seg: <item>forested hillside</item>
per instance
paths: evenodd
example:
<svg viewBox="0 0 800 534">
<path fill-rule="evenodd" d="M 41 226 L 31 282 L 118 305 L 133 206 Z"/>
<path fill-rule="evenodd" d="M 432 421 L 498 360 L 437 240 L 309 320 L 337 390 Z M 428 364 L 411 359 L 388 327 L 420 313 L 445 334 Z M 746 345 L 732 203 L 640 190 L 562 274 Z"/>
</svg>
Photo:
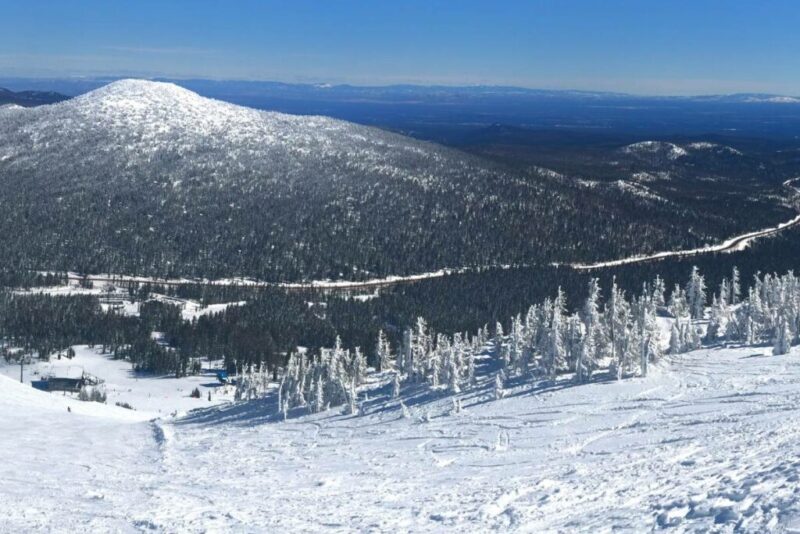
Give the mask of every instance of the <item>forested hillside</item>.
<svg viewBox="0 0 800 534">
<path fill-rule="evenodd" d="M 379 130 L 321 117 L 301 117 L 252 110 L 203 98 L 171 84 L 124 80 L 61 104 L 33 109 L 5 108 L 0 111 L 0 207 L 5 215 L 0 222 L 4 266 L 15 270 L 42 269 L 158 275 L 251 276 L 269 280 L 336 278 L 358 279 L 374 276 L 423 272 L 440 268 L 608 259 L 629 254 L 705 244 L 749 226 L 747 221 L 612 188 L 598 187 L 537 167 L 511 167 Z"/>
<path fill-rule="evenodd" d="M 68 99 L 69 97 L 53 91 L 13 91 L 0 87 L 0 106 L 9 105 L 25 107 L 31 107 L 60 102 Z"/>
</svg>

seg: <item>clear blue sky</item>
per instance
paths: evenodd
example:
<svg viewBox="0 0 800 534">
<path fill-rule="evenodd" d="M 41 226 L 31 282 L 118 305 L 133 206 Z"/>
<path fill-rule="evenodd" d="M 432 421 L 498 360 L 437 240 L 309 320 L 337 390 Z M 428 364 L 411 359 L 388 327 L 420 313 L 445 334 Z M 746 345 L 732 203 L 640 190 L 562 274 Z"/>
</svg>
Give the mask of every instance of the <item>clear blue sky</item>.
<svg viewBox="0 0 800 534">
<path fill-rule="evenodd" d="M 383 85 L 392 83 L 503 84 L 531 87 L 612 90 L 651 94 L 685 94 L 760 91 L 800 95 L 800 0 L 662 0 L 658 1 L 586 0 L 443 1 L 431 0 L 212 1 L 208 0 L 0 0 L 0 76 L 132 75 L 327 82 Z"/>
</svg>

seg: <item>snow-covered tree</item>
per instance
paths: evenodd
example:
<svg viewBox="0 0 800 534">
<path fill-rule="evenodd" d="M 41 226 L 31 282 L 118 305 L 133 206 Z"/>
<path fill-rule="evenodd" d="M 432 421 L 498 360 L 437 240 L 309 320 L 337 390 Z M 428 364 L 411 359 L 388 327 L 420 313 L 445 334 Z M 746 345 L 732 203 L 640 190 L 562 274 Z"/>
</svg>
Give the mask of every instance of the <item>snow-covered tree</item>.
<svg viewBox="0 0 800 534">
<path fill-rule="evenodd" d="M 411 328 L 406 328 L 403 332 L 403 340 L 398 359 L 398 366 L 401 373 L 409 380 L 413 380 L 414 369 L 413 350 L 412 346 L 413 334 Z"/>
<path fill-rule="evenodd" d="M 665 297 L 666 289 L 664 281 L 661 277 L 657 275 L 653 283 L 652 292 L 652 299 L 656 307 L 664 307 L 666 303 L 665 302 Z"/>
<path fill-rule="evenodd" d="M 730 305 L 734 305 L 738 304 L 741 296 L 740 276 L 737 267 L 733 267 L 729 290 L 730 290 L 728 302 Z"/>
<path fill-rule="evenodd" d="M 407 329 L 398 356 L 398 371 L 392 374 L 391 397 L 400 396 L 402 377 L 456 394 L 476 384 L 476 358 L 494 358 L 494 367 L 502 369 L 494 376 L 494 394 L 498 399 L 505 395 L 505 381 L 509 373 L 525 378 L 532 368 L 554 380 L 561 370 L 574 370 L 576 382 L 586 382 L 601 364 L 608 362 L 610 372 L 619 378 L 632 373 L 647 374 L 650 364 L 661 356 L 661 335 L 656 315 L 660 306 L 663 283 L 658 277 L 652 286 L 645 284 L 640 295 L 629 301 L 614 279 L 605 307 L 600 304 L 600 287 L 596 280 L 590 281 L 586 300 L 578 313 L 568 314 L 564 294 L 560 289 L 555 298 L 530 307 L 526 314 L 512 317 L 507 336 L 498 321 L 493 338 L 482 327 L 474 337 L 457 333 L 451 336 L 432 333 L 423 318 L 418 318 L 414 329 Z M 718 292 L 712 299 L 705 341 L 714 342 L 724 335 L 727 339 L 749 343 L 772 342 L 775 355 L 787 353 L 800 333 L 800 280 L 791 272 L 782 276 L 756 275 L 744 299 L 737 300 L 732 281 L 723 281 Z M 345 349 L 338 337 L 332 349 L 321 349 L 318 354 L 295 352 L 289 356 L 278 390 L 278 408 L 285 414 L 297 407 L 318 411 L 343 404 L 352 414 L 359 411 L 359 385 L 363 384 L 366 371 L 364 356 L 359 349 Z M 702 343 L 699 319 L 705 315 L 705 282 L 697 269 L 693 269 L 685 290 L 677 285 L 670 297 L 669 310 L 674 317 L 669 338 L 669 352 L 675 354 L 698 349 Z M 265 367 L 249 366 L 242 371 L 236 398 L 249 399 L 266 392 L 268 381 Z M 393 369 L 388 340 L 379 332 L 376 350 L 379 369 Z"/>
<path fill-rule="evenodd" d="M 559 369 L 565 366 L 566 362 L 566 349 L 563 338 L 563 318 L 561 306 L 553 306 L 552 311 L 552 315 L 547 335 L 547 339 L 542 356 L 542 369 L 545 375 L 551 378 L 555 378 Z"/>
<path fill-rule="evenodd" d="M 684 352 L 684 349 L 682 340 L 680 320 L 676 320 L 672 325 L 670 331 L 669 346 L 668 350 L 670 354 L 678 354 Z"/>
<path fill-rule="evenodd" d="M 394 363 L 391 351 L 391 347 L 388 339 L 383 330 L 381 329 L 378 334 L 378 338 L 376 346 L 376 358 L 379 371 L 385 372 L 388 371 L 394 371 Z"/>
<path fill-rule="evenodd" d="M 634 322 L 635 340 L 638 344 L 638 359 L 639 371 L 642 376 L 646 376 L 648 371 L 649 363 L 658 359 L 661 355 L 660 340 L 660 331 L 656 317 L 656 306 L 651 293 L 645 288 L 640 297 L 636 300 Z"/>
<path fill-rule="evenodd" d="M 773 355 L 781 355 L 790 353 L 792 336 L 788 321 L 784 318 L 782 318 L 776 328 L 773 343 Z"/>
<path fill-rule="evenodd" d="M 612 361 L 611 366 L 618 379 L 622 378 L 623 374 L 631 367 L 631 359 L 632 355 L 629 342 L 631 337 L 630 322 L 630 306 L 625 299 L 624 293 L 618 286 L 614 278 L 608 302 L 605 311 L 604 323 L 610 345 Z"/>
<path fill-rule="evenodd" d="M 590 380 L 593 372 L 598 366 L 605 342 L 602 317 L 600 311 L 600 288 L 597 279 L 593 278 L 589 281 L 588 296 L 583 307 L 581 317 L 583 321 L 584 329 L 580 349 L 577 355 L 575 367 L 575 377 L 578 382 Z"/>
<path fill-rule="evenodd" d="M 504 384 L 504 379 L 502 371 L 501 371 L 496 374 L 495 378 L 494 387 L 494 396 L 496 400 L 502 399 L 505 395 Z"/>
<path fill-rule="evenodd" d="M 667 309 L 673 317 L 678 318 L 686 316 L 690 314 L 690 308 L 685 291 L 680 286 L 676 284 L 671 294 Z"/>
<path fill-rule="evenodd" d="M 709 316 L 709 323 L 707 328 L 706 337 L 707 342 L 714 343 L 725 330 L 727 323 L 728 308 L 725 299 L 729 298 L 729 293 L 723 283 L 720 293 L 721 297 L 718 299 L 716 296 L 712 297 L 712 303 Z"/>
<path fill-rule="evenodd" d="M 688 303 L 690 316 L 694 319 L 699 319 L 703 318 L 704 311 L 707 299 L 706 294 L 706 286 L 704 277 L 700 274 L 699 270 L 695 265 L 692 269 L 689 281 L 686 288 L 686 298 Z"/>
</svg>

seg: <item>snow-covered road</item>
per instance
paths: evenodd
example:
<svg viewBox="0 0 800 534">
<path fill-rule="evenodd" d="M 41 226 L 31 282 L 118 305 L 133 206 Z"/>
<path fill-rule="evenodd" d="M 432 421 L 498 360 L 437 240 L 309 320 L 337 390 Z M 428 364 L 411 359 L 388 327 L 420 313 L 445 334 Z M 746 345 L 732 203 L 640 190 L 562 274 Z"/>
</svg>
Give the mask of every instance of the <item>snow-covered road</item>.
<svg viewBox="0 0 800 534">
<path fill-rule="evenodd" d="M 625 265 L 650 262 L 671 258 L 689 257 L 712 253 L 722 253 L 741 251 L 758 239 L 775 235 L 787 229 L 800 225 L 800 213 L 791 219 L 775 226 L 735 236 L 715 245 L 709 245 L 701 248 L 660 252 L 647 255 L 637 255 L 625 258 L 600 262 L 566 264 L 572 268 L 578 270 L 594 270 Z M 800 181 L 800 177 L 784 181 L 782 185 L 794 196 L 800 195 L 800 189 L 794 183 Z"/>
<path fill-rule="evenodd" d="M 404 397 L 411 416 L 405 419 L 398 404 L 373 391 L 364 416 L 343 416 L 336 410 L 281 422 L 269 420 L 264 409 L 270 400 L 212 407 L 176 420 L 137 422 L 98 412 L 88 417 L 41 403 L 52 400 L 42 393 L 20 400 L 20 386 L 0 377 L 0 410 L 5 426 L 0 441 L 5 457 L 1 470 L 0 532 L 41 528 L 74 532 L 75 525 L 111 530 L 276 532 L 281 531 L 462 531 L 605 532 L 613 530 L 640 532 L 662 527 L 685 531 L 789 531 L 800 528 L 800 349 L 785 356 L 772 356 L 768 347 L 697 350 L 662 363 L 646 378 L 601 382 L 575 387 L 567 383 L 512 388 L 502 401 L 489 398 L 491 376 L 484 376 L 486 389 L 463 394 L 464 411 L 452 414 L 452 398 L 409 393 Z"/>
</svg>

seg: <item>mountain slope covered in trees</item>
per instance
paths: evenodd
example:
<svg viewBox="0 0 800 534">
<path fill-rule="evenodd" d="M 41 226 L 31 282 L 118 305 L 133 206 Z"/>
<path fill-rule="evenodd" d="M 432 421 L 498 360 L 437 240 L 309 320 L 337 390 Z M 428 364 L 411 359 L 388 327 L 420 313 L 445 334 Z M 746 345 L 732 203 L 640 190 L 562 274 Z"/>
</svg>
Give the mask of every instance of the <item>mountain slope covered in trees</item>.
<svg viewBox="0 0 800 534">
<path fill-rule="evenodd" d="M 171 84 L 123 80 L 63 103 L 31 109 L 0 108 L 0 208 L 7 215 L 0 221 L 5 267 L 162 275 L 251 276 L 272 280 L 363 277 L 421 272 L 437 268 L 608 259 L 633 253 L 704 244 L 738 230 L 739 222 L 694 216 L 691 229 L 674 216 L 674 208 L 634 195 L 621 199 L 617 191 L 583 187 L 564 176 L 536 168 L 508 168 L 463 153 L 375 129 L 323 117 L 303 117 L 258 111 L 204 98 Z"/>
<path fill-rule="evenodd" d="M 67 100 L 69 97 L 53 91 L 12 91 L 6 88 L 0 87 L 0 106 L 7 105 L 26 107 L 31 107 L 55 103 Z"/>
</svg>

